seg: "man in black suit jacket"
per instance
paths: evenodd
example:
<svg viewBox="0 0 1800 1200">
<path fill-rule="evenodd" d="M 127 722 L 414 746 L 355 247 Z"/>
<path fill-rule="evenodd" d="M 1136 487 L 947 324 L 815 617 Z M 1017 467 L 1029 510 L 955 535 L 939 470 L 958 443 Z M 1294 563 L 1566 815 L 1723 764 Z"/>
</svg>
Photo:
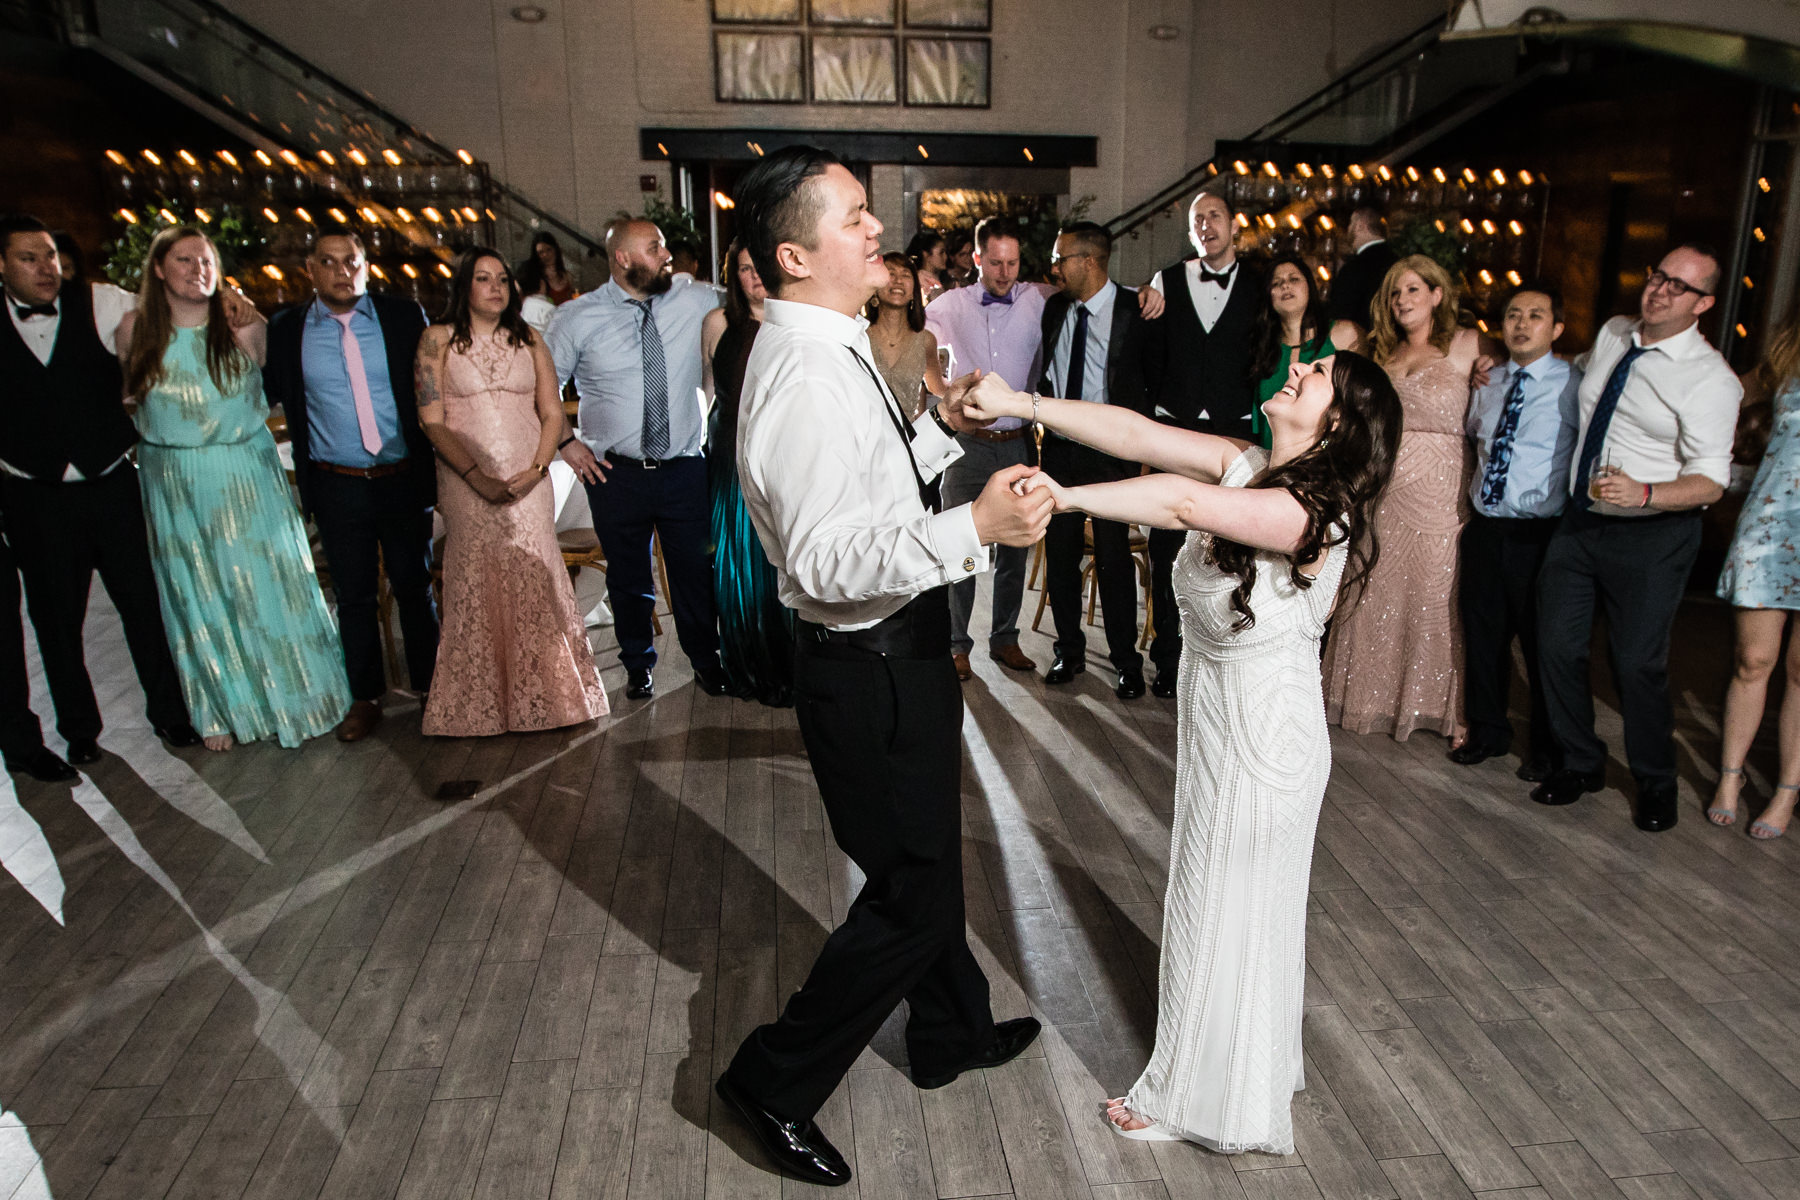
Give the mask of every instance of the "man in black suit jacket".
<svg viewBox="0 0 1800 1200">
<path fill-rule="evenodd" d="M 1134 292 L 1119 287 L 1107 277 L 1112 239 L 1104 227 L 1092 222 L 1075 222 L 1057 237 L 1051 272 L 1061 291 L 1047 300 L 1043 320 L 1039 393 L 1124 407 L 1148 415 L 1151 409 L 1144 371 L 1147 322 L 1141 317 Z M 1115 694 L 1125 701 L 1143 696 L 1142 656 L 1137 649 L 1137 576 L 1129 545 L 1130 525 L 1094 518 L 1092 541 L 1109 656 L 1118 678 Z M 1066 684 L 1085 669 L 1081 567 L 1087 518 L 1078 512 L 1054 516 L 1045 535 L 1045 586 L 1056 627 L 1055 660 L 1046 675 L 1047 684 Z M 1126 479 L 1139 473 L 1140 465 L 1117 459 L 1051 433 L 1044 440 L 1041 467 L 1061 484 L 1086 484 Z"/>
<path fill-rule="evenodd" d="M 1223 189 L 1201 191 L 1190 204 L 1190 241 L 1198 256 L 1164 267 L 1151 282 L 1167 299 L 1165 314 L 1151 326 L 1147 372 L 1157 419 L 1182 428 L 1251 440 L 1256 388 L 1251 376 L 1252 342 L 1256 313 L 1267 301 L 1267 279 L 1257 267 L 1236 254 L 1236 211 Z M 1172 566 L 1186 536 L 1182 531 L 1151 530 L 1148 550 L 1152 565 L 1154 637 L 1149 654 L 1158 671 L 1153 690 L 1159 697 L 1174 697 L 1181 649 L 1180 621 L 1172 586 Z"/>
<path fill-rule="evenodd" d="M 1371 305 L 1388 271 L 1397 261 L 1396 253 L 1386 240 L 1386 222 L 1379 209 L 1366 206 L 1354 210 L 1347 223 L 1346 234 L 1354 249 L 1340 268 L 1329 292 L 1329 307 L 1332 320 L 1349 320 L 1366 331 L 1372 327 Z"/>
<path fill-rule="evenodd" d="M 368 264 L 360 238 L 351 232 L 319 236 L 305 263 L 316 298 L 276 314 L 269 324 L 265 386 L 270 402 L 281 404 L 287 417 L 301 502 L 316 521 L 338 606 L 340 633 L 354 703 L 336 732 L 341 741 L 365 737 L 381 716 L 380 701 L 387 688 L 377 620 L 378 577 L 383 566 L 399 613 L 412 688 L 428 691 L 437 653 L 439 626 L 430 575 L 432 515 L 436 496 L 435 462 L 431 446 L 418 424 L 414 391 L 414 359 L 427 319 L 416 301 L 368 292 Z"/>
</svg>

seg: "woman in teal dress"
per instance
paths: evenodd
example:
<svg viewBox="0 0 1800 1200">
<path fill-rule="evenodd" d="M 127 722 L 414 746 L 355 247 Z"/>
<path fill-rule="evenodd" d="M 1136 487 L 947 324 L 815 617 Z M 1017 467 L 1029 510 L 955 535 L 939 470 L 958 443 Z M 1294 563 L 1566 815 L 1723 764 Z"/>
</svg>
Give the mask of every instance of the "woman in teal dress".
<svg viewBox="0 0 1800 1200">
<path fill-rule="evenodd" d="M 778 599 L 775 574 L 744 505 L 735 461 L 740 395 L 749 354 L 761 321 L 765 291 L 747 252 L 734 242 L 725 256 L 725 305 L 709 314 L 703 325 L 703 358 L 714 397 L 710 423 L 708 455 L 716 605 L 719 619 L 721 665 L 731 692 L 775 707 L 793 704 L 794 616 Z"/>
<path fill-rule="evenodd" d="M 1265 449 L 1271 448 L 1271 430 L 1261 408 L 1286 382 L 1293 362 L 1310 363 L 1341 350 L 1358 350 L 1362 333 L 1349 321 L 1330 322 L 1322 296 L 1312 287 L 1312 275 L 1299 257 L 1283 256 L 1272 261 L 1267 275 L 1268 291 L 1258 312 L 1252 336 L 1252 378 L 1258 393 L 1252 416 L 1254 439 Z"/>
<path fill-rule="evenodd" d="M 308 543 L 269 429 L 260 368 L 266 344 L 266 326 L 260 320 L 233 330 L 219 293 L 218 257 L 211 240 L 195 227 L 172 227 L 156 235 L 146 259 L 138 307 L 118 331 L 128 394 L 138 399 L 139 469 L 163 615 L 192 721 L 212 750 L 271 737 L 287 748 L 332 729 L 348 709 L 350 698 L 338 635 L 318 585 Z"/>
</svg>

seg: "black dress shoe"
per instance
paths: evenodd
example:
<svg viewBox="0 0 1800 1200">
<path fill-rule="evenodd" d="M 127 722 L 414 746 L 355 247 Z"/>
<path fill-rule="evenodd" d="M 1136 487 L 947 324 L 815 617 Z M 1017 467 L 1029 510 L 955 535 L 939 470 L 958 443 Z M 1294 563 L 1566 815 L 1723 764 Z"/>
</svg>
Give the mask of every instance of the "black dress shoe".
<svg viewBox="0 0 1800 1200">
<path fill-rule="evenodd" d="M 103 757 L 96 738 L 74 739 L 68 743 L 66 756 L 68 763 L 79 766 L 97 763 Z"/>
<path fill-rule="evenodd" d="M 722 670 L 715 669 L 710 671 L 696 671 L 695 680 L 698 687 L 707 694 L 713 696 L 725 696 L 729 690 L 729 684 Z"/>
<path fill-rule="evenodd" d="M 1529 794 L 1534 802 L 1551 806 L 1561 806 L 1575 803 L 1585 794 L 1600 791 L 1604 785 L 1603 775 L 1563 769 L 1554 772 Z"/>
<path fill-rule="evenodd" d="M 1478 764 L 1490 758 L 1503 756 L 1507 751 L 1481 747 L 1469 742 L 1448 752 L 1448 760 L 1458 765 L 1471 766 Z"/>
<path fill-rule="evenodd" d="M 626 695 L 629 699 L 640 700 L 652 698 L 654 694 L 654 685 L 652 673 L 649 669 L 628 669 Z"/>
<path fill-rule="evenodd" d="M 1554 771 L 1548 760 L 1536 757 L 1524 759 L 1515 773 L 1518 779 L 1529 782 L 1540 782 L 1548 779 Z"/>
<path fill-rule="evenodd" d="M 22 773 L 44 782 L 66 782 L 78 778 L 78 772 L 66 762 L 42 745 L 20 757 L 6 757 L 4 761 L 5 769 L 11 773 Z"/>
<path fill-rule="evenodd" d="M 1174 698 L 1177 693 L 1177 683 L 1178 675 L 1175 670 L 1159 670 L 1157 677 L 1151 685 L 1151 690 L 1153 695 L 1160 698 Z"/>
<path fill-rule="evenodd" d="M 955 1081 L 963 1072 L 1000 1066 L 1018 1056 L 1034 1042 L 1042 1028 L 1036 1018 L 1024 1017 L 997 1023 L 994 1028 L 993 1039 L 985 1050 L 954 1069 L 938 1073 L 914 1073 L 913 1080 L 918 1088 L 926 1090 L 941 1088 Z"/>
<path fill-rule="evenodd" d="M 1125 671 L 1120 673 L 1118 683 L 1115 689 L 1115 695 L 1122 700 L 1133 700 L 1143 697 L 1146 690 L 1144 677 L 1141 671 Z"/>
<path fill-rule="evenodd" d="M 153 728 L 156 735 L 168 745 L 178 748 L 187 748 L 200 745 L 203 739 L 190 723 Z"/>
<path fill-rule="evenodd" d="M 1677 824 L 1678 816 L 1677 792 L 1674 783 L 1658 783 L 1640 787 L 1634 814 L 1634 823 L 1638 829 L 1648 832 L 1662 832 L 1672 828 Z"/>
<path fill-rule="evenodd" d="M 813 1121 L 797 1122 L 784 1119 L 762 1107 L 733 1083 L 727 1075 L 722 1075 L 715 1084 L 716 1094 L 740 1113 L 761 1145 L 780 1169 L 806 1182 L 826 1186 L 840 1186 L 850 1180 L 851 1172 L 846 1162 Z"/>
<path fill-rule="evenodd" d="M 1086 671 L 1086 662 L 1079 658 L 1067 658 L 1059 653 L 1055 657 L 1051 666 L 1044 677 L 1047 685 L 1061 685 L 1071 682 L 1076 675 Z"/>
</svg>

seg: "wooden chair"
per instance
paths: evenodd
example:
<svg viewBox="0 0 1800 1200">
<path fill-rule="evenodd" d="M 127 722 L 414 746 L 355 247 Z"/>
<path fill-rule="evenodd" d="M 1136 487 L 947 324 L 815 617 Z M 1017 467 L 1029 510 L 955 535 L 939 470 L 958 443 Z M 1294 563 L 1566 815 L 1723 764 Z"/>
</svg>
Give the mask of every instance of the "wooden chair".
<svg viewBox="0 0 1800 1200">
<path fill-rule="evenodd" d="M 1144 616 L 1144 624 L 1139 640 L 1140 649 L 1148 646 L 1153 634 L 1154 612 L 1153 573 L 1149 559 L 1147 534 L 1140 527 L 1133 525 L 1129 537 L 1130 552 L 1139 578 Z M 1097 571 L 1093 559 L 1092 526 L 1090 518 L 1084 525 L 1084 565 L 1081 584 L 1087 593 L 1086 624 L 1094 625 L 1098 601 Z M 1033 548 L 1033 556 L 1027 586 L 1036 589 L 1044 559 L 1044 543 L 1041 539 Z M 1047 606 L 1047 587 L 1040 591 L 1040 598 L 1032 624 L 1033 632 L 1041 632 L 1041 621 Z"/>
</svg>

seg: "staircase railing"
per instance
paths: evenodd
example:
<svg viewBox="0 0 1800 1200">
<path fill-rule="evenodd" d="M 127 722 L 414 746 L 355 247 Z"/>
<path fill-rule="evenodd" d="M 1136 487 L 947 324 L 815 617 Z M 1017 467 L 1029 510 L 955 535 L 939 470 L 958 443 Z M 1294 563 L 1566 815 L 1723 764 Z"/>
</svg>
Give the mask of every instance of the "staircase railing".
<svg viewBox="0 0 1800 1200">
<path fill-rule="evenodd" d="M 254 135 L 251 139 L 310 158 L 322 150 L 343 157 L 351 147 L 373 160 L 388 152 L 408 163 L 475 165 L 468 153 L 452 148 L 212 0 L 66 0 L 60 5 L 68 41 L 120 59 L 211 116 L 225 115 L 229 124 Z M 501 179 L 485 180 L 503 215 L 523 232 L 548 227 L 590 253 L 604 253 L 599 241 Z"/>
</svg>

